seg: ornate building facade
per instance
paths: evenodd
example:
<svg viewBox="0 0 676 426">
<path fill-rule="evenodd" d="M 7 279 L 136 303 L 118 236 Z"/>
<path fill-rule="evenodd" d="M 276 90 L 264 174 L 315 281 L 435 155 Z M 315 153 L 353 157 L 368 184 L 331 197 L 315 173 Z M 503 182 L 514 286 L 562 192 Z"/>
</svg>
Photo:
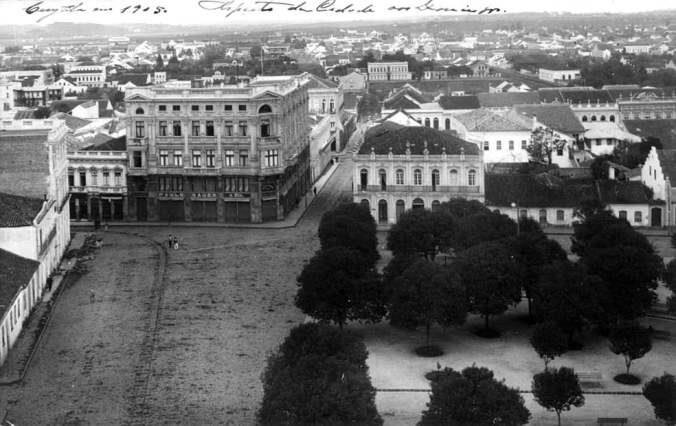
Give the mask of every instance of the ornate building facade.
<svg viewBox="0 0 676 426">
<path fill-rule="evenodd" d="M 310 159 L 308 113 L 308 76 L 259 77 L 246 86 L 230 86 L 196 89 L 149 88 L 129 91 L 125 100 L 127 104 L 128 206 L 128 220 L 155 221 L 263 222 L 283 219 L 297 204 L 310 187 Z"/>
</svg>

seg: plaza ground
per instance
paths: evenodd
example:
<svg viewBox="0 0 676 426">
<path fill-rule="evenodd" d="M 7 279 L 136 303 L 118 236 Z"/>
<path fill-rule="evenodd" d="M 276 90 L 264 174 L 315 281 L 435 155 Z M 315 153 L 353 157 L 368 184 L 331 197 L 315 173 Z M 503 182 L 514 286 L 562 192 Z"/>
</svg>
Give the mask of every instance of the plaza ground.
<svg viewBox="0 0 676 426">
<path fill-rule="evenodd" d="M 267 358 L 292 328 L 306 318 L 293 304 L 297 274 L 318 247 L 317 226 L 322 213 L 342 197 L 349 197 L 351 178 L 348 165 L 339 168 L 294 229 L 187 228 L 183 227 L 114 228 L 102 233 L 103 245 L 88 264 L 90 272 L 64 290 L 52 312 L 53 316 L 22 384 L 0 388 L 0 399 L 5 401 L 11 421 L 18 425 L 201 424 L 249 425 L 255 423 L 255 412 L 262 397 L 261 375 Z M 475 319 L 459 330 L 435 331 L 434 339 L 447 351 L 441 358 L 425 359 L 412 355 L 411 350 L 424 339 L 421 332 L 401 332 L 383 324 L 372 326 L 350 325 L 364 334 L 370 353 L 368 363 L 375 388 L 414 388 L 423 390 L 429 386 L 422 374 L 439 364 L 460 369 L 475 362 L 493 369 L 508 385 L 528 389 L 531 378 L 543 365 L 527 343 L 529 329 L 515 317 L 516 313 L 495 322 L 506 333 L 502 339 L 484 340 L 472 335 Z M 564 416 L 575 424 L 592 424 L 600 416 L 629 417 L 633 424 L 656 425 L 651 407 L 642 396 L 589 395 L 587 405 Z M 623 370 L 622 359 L 609 352 L 604 341 L 591 336 L 586 350 L 565 355 L 554 365 L 570 365 L 579 370 L 602 370 L 604 391 L 624 388 L 612 381 L 612 375 Z M 377 392 L 377 406 L 387 424 L 415 424 L 428 399 L 427 392 Z M 654 350 L 631 368 L 644 379 L 671 369 L 669 356 L 676 349 L 673 342 L 656 342 Z M 529 394 L 524 394 L 535 424 L 551 424 L 554 417 L 536 405 Z M 164 243 L 170 233 L 179 237 L 180 250 L 169 250 Z M 664 256 L 673 256 L 667 245 L 657 242 Z M 385 234 L 378 234 L 383 248 Z"/>
</svg>

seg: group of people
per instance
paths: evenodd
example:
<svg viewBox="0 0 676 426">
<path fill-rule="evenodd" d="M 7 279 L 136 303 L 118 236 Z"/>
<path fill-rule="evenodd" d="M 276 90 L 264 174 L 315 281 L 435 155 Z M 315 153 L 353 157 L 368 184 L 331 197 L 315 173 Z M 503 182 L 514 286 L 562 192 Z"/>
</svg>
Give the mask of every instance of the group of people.
<svg viewBox="0 0 676 426">
<path fill-rule="evenodd" d="M 178 238 L 177 237 L 170 234 L 168 240 L 168 247 L 171 249 L 178 250 L 179 248 Z"/>
</svg>

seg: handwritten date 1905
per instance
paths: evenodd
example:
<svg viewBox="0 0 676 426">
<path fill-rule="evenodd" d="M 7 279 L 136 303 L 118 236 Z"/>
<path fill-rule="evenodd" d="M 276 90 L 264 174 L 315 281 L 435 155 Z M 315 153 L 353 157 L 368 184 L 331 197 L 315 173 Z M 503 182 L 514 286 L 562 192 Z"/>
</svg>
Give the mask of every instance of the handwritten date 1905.
<svg viewBox="0 0 676 426">
<path fill-rule="evenodd" d="M 125 13 L 130 14 L 135 14 L 138 12 L 150 12 L 156 14 L 167 13 L 167 9 L 165 7 L 159 6 L 152 7 L 138 4 L 134 5 L 127 6 L 122 8 L 120 13 L 125 14 Z"/>
</svg>

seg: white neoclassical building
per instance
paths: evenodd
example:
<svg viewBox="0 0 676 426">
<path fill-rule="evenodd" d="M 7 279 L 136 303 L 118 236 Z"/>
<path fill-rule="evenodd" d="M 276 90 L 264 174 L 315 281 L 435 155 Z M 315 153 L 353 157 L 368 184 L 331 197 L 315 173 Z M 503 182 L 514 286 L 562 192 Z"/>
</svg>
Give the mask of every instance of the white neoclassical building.
<svg viewBox="0 0 676 426">
<path fill-rule="evenodd" d="M 426 127 L 416 126 L 405 126 L 389 121 L 368 129 L 359 151 L 354 156 L 353 198 L 354 202 L 366 204 L 377 222 L 384 225 L 395 223 L 404 211 L 419 208 L 434 209 L 442 203 L 453 198 L 475 199 L 484 202 L 484 169 L 482 152 L 477 145 L 466 141 L 451 134 Z"/>
</svg>

